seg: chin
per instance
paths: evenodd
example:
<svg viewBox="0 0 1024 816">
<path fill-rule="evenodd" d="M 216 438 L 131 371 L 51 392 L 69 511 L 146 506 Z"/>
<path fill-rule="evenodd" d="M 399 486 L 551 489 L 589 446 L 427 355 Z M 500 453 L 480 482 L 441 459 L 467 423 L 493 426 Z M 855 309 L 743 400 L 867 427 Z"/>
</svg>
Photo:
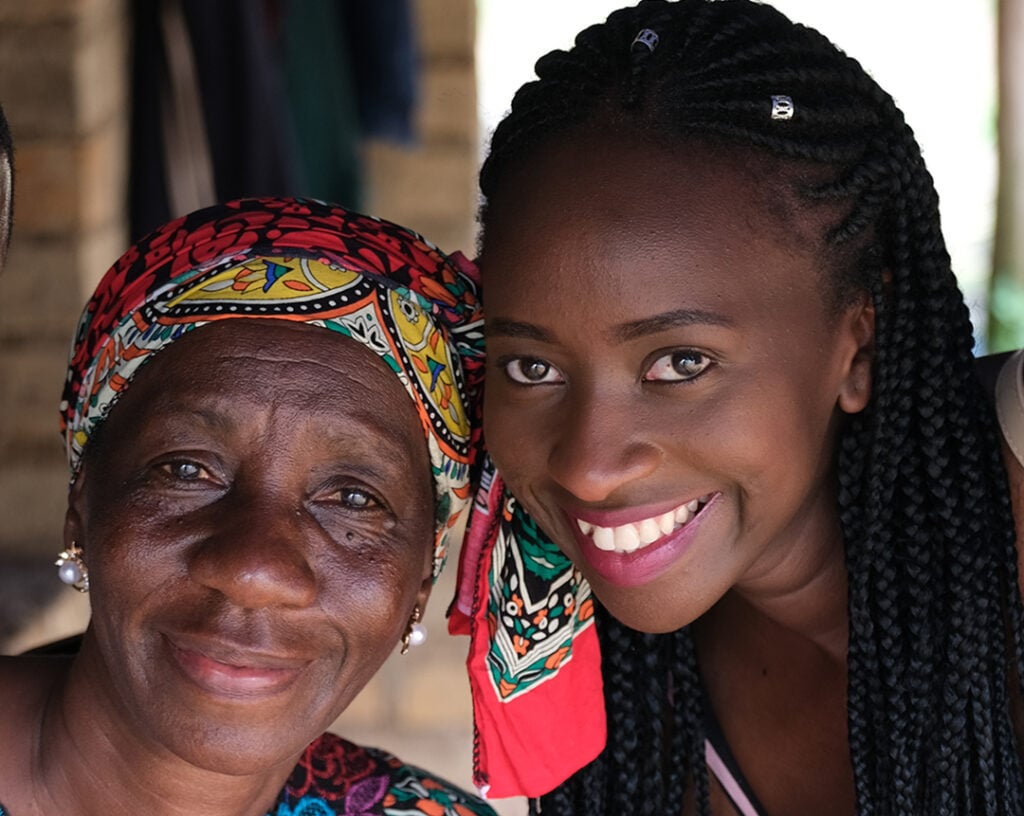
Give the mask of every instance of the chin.
<svg viewBox="0 0 1024 816">
<path fill-rule="evenodd" d="M 681 603 L 679 597 L 683 591 L 672 593 L 672 597 L 666 598 L 645 588 L 638 588 L 631 591 L 601 585 L 600 579 L 591 582 L 591 589 L 604 608 L 621 623 L 634 630 L 651 634 L 663 634 L 672 632 L 691 624 L 707 612 L 717 599 L 708 601 L 692 596 L 692 603 Z"/>
<path fill-rule="evenodd" d="M 187 764 L 211 772 L 227 776 L 245 776 L 268 772 L 279 767 L 289 772 L 305 747 L 320 734 L 302 735 L 299 728 L 277 731 L 273 734 L 266 734 L 249 729 L 231 728 L 216 728 L 209 724 L 205 729 L 193 728 L 185 740 L 180 734 L 160 741 L 163 745 Z"/>
</svg>

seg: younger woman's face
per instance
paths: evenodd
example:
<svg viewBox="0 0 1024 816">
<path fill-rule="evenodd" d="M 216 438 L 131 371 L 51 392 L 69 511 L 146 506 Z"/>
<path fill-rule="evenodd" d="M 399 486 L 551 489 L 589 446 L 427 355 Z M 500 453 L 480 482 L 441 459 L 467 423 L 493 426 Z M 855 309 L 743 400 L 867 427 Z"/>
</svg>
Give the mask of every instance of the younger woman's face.
<svg viewBox="0 0 1024 816">
<path fill-rule="evenodd" d="M 485 427 L 489 449 L 513 493 L 587 577 L 599 599 L 625 624 L 647 631 L 669 631 L 694 620 L 731 589 L 785 594 L 840 552 L 834 481 L 834 447 L 840 414 L 861 410 L 868 400 L 873 313 L 866 297 L 841 310 L 827 307 L 827 272 L 806 245 L 809 228 L 798 234 L 768 210 L 751 174 L 705 150 L 647 146 L 635 138 L 570 138 L 540 151 L 507 177 L 489 212 L 482 258 L 486 298 L 488 358 Z"/>
</svg>

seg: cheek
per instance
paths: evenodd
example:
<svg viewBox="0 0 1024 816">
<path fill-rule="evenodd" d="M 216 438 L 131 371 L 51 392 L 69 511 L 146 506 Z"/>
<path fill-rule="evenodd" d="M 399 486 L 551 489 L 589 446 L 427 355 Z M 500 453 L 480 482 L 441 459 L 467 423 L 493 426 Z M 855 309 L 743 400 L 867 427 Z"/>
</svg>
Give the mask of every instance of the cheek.
<svg viewBox="0 0 1024 816">
<path fill-rule="evenodd" d="M 376 639 L 400 636 L 425 574 L 429 569 L 429 554 L 414 553 L 407 549 L 403 552 L 382 552 L 377 541 L 373 547 L 347 552 L 324 568 L 320 577 L 322 602 L 339 628 L 344 628 L 362 641 L 371 642 Z"/>
<path fill-rule="evenodd" d="M 484 430 L 488 452 L 499 468 L 505 481 L 513 487 L 532 475 L 540 476 L 556 434 L 559 420 L 557 413 L 531 402 L 517 401 L 501 387 L 487 390 L 484 407 Z"/>
<path fill-rule="evenodd" d="M 771 482 L 792 471 L 802 468 L 807 457 L 820 451 L 820 421 L 814 418 L 815 412 L 804 410 L 798 394 L 776 386 L 761 386 L 751 382 L 744 387 L 720 394 L 714 399 L 668 405 L 644 419 L 655 435 L 658 428 L 666 429 L 665 445 L 676 464 L 698 472 L 715 473 L 741 484 L 747 490 L 771 490 Z"/>
<path fill-rule="evenodd" d="M 826 475 L 831 461 L 832 445 L 831 434 L 833 413 L 826 403 L 813 399 L 810 393 L 793 383 L 787 385 L 780 377 L 759 386 L 753 385 L 744 395 L 717 406 L 713 418 L 707 419 L 708 435 L 715 439 L 714 454 L 706 463 L 738 481 L 747 498 L 762 499 L 780 507 L 797 501 Z"/>
<path fill-rule="evenodd" d="M 84 545 L 94 598 L 121 598 L 146 596 L 154 589 L 165 584 L 182 571 L 175 566 L 182 553 L 173 540 L 173 522 L 160 526 L 144 523 L 145 516 L 130 513 L 103 517 L 101 522 L 88 525 Z"/>
</svg>

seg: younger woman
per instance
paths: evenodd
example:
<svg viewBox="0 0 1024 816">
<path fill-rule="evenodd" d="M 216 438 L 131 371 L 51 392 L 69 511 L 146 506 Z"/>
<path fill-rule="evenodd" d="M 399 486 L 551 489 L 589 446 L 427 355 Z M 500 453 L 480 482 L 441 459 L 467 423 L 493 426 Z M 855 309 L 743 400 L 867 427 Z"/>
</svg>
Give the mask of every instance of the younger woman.
<svg viewBox="0 0 1024 816">
<path fill-rule="evenodd" d="M 971 326 L 941 236 L 936 193 L 910 129 L 891 99 L 859 66 L 819 34 L 749 0 L 648 0 L 580 33 L 572 50 L 545 55 L 497 131 L 481 174 L 488 355 L 485 433 L 498 472 L 486 473 L 465 561 L 456 622 L 472 628 L 471 678 L 477 705 L 479 780 L 495 796 L 525 792 L 544 813 L 1024 814 L 1024 778 L 1015 726 L 1024 643 L 1013 524 L 996 427 L 973 374 Z"/>
</svg>

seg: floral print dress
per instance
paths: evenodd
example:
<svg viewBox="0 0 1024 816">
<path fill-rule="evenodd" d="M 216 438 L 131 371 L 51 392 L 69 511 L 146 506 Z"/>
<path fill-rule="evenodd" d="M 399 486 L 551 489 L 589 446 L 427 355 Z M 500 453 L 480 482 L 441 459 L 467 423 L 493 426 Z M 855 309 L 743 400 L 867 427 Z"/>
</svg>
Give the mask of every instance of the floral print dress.
<svg viewBox="0 0 1024 816">
<path fill-rule="evenodd" d="M 425 814 L 429 816 L 496 816 L 493 810 L 481 800 L 413 766 L 406 765 L 388 752 L 356 745 L 332 734 L 324 734 L 308 746 L 267 816 L 404 816 Z M 0 816 L 14 816 L 1 805 Z"/>
<path fill-rule="evenodd" d="M 417 768 L 404 764 L 394 756 L 378 749 L 361 747 L 331 734 L 325 734 L 310 745 L 297 765 L 268 816 L 405 816 L 409 814 L 428 814 L 432 816 L 494 816 L 493 810 L 481 800 Z"/>
</svg>

